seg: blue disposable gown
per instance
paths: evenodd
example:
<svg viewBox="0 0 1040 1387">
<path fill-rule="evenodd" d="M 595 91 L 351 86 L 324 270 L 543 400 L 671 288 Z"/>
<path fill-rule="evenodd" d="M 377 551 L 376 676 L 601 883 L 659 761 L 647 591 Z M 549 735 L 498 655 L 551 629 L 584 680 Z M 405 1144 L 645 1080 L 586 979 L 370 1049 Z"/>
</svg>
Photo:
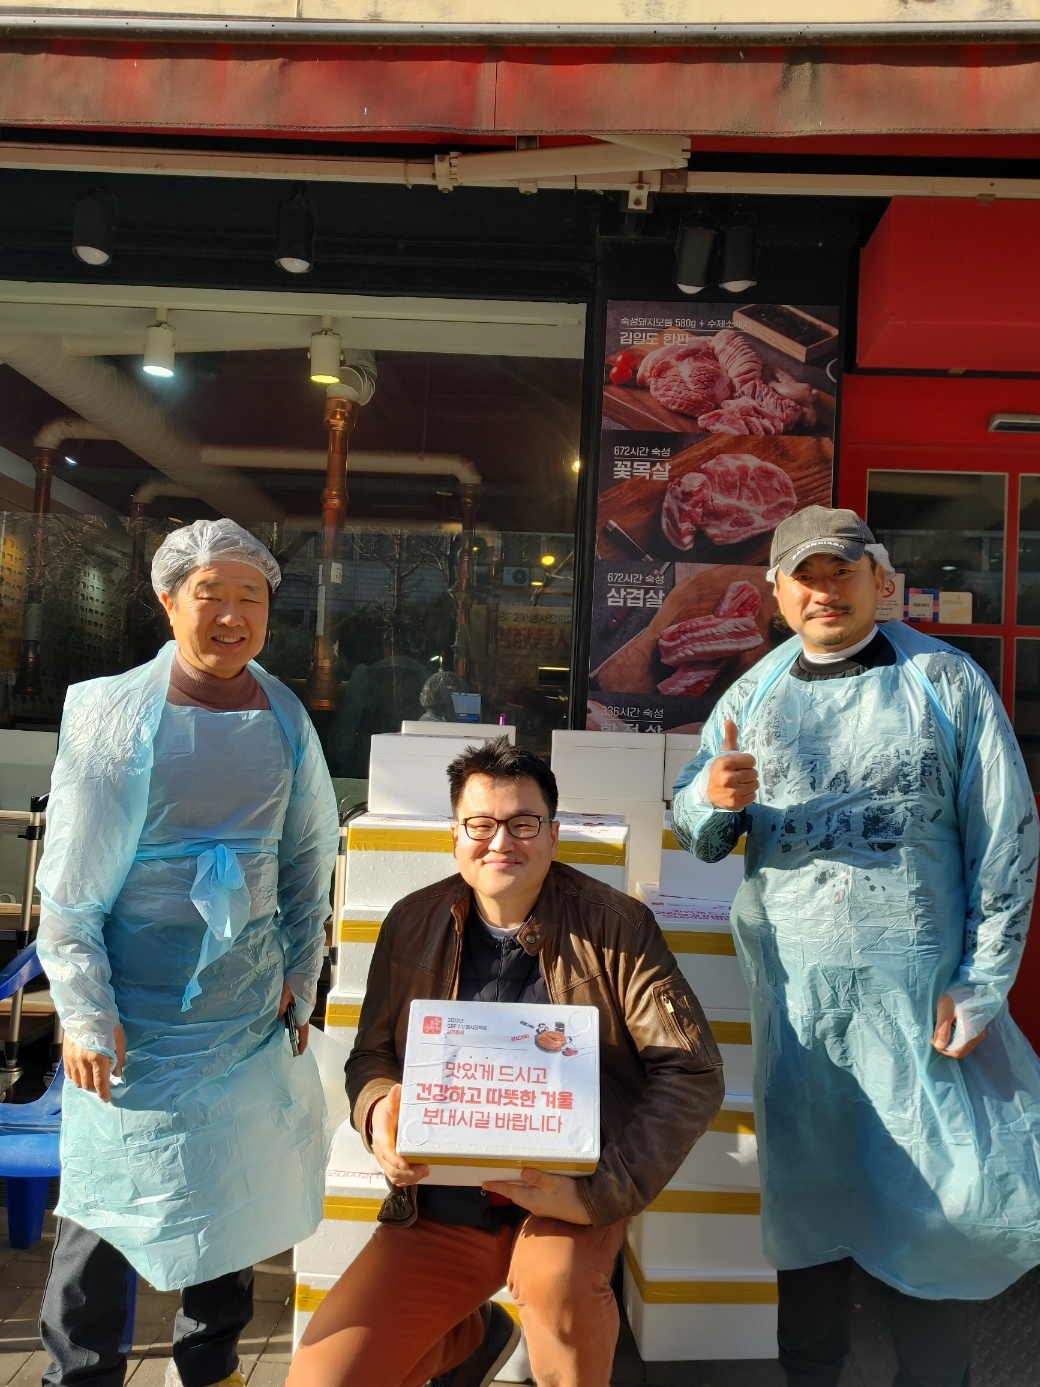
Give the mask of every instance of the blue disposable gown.
<svg viewBox="0 0 1040 1387">
<path fill-rule="evenodd" d="M 198 1284 L 280 1252 L 314 1231 L 321 1217 L 325 1148 L 322 1089 L 312 1055 L 293 1058 L 277 1009 L 284 981 L 292 986 L 301 1020 L 309 1016 L 321 963 L 338 824 L 334 795 L 314 729 L 294 694 L 256 665 L 250 667 L 268 697 L 271 711 L 211 712 L 166 703 L 174 648 L 172 642 L 148 666 L 69 688 L 52 785 L 45 849 L 39 875 L 41 902 L 40 953 L 66 1033 L 79 1045 L 114 1057 L 114 1028 L 124 1025 L 127 1049 L 123 1083 L 113 1087 L 110 1105 L 66 1083 L 61 1134 L 62 1184 L 58 1212 L 105 1237 L 159 1290 Z"/>
<path fill-rule="evenodd" d="M 1022 954 L 1036 876 L 1037 830 L 1034 802 L 1012 729 L 989 681 L 968 656 L 895 622 L 881 628 L 896 649 L 897 663 L 846 678 L 807 682 L 789 676 L 800 642 L 792 639 L 765 658 L 723 696 L 705 727 L 701 752 L 679 776 L 672 810 L 676 836 L 704 860 L 718 860 L 746 829 L 745 874 L 730 917 L 750 995 L 764 1247 L 769 1261 L 784 1270 L 852 1257 L 867 1271 L 900 1290 L 923 1298 L 984 1298 L 998 1293 L 1040 1260 L 1040 1063 L 1007 1012 L 1005 1001 Z M 760 794 L 742 814 L 714 812 L 704 798 L 708 764 L 720 751 L 723 720 L 730 718 L 739 728 L 740 748 L 757 756 Z M 977 1050 L 958 1062 L 931 1048 L 937 1000 L 948 989 L 957 999 L 957 1037 L 988 1031 Z"/>
</svg>

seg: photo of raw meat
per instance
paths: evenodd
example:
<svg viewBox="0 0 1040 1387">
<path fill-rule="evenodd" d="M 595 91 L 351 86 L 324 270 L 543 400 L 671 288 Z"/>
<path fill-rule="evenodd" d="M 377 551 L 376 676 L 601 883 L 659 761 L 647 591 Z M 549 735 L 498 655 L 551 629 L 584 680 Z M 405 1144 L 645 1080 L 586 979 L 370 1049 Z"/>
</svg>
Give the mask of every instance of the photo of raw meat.
<svg viewBox="0 0 1040 1387">
<path fill-rule="evenodd" d="M 677 548 L 688 550 L 693 548 L 698 530 L 702 530 L 715 545 L 737 543 L 765 532 L 771 533 L 777 525 L 797 508 L 797 499 L 793 483 L 781 467 L 749 454 L 720 454 L 703 464 L 698 472 L 684 474 L 668 485 L 662 507 L 662 528 L 667 539 Z"/>
<path fill-rule="evenodd" d="M 712 434 L 657 465 L 654 475 L 631 476 L 602 490 L 597 511 L 597 558 L 621 562 L 643 552 L 653 560 L 753 563 L 767 564 L 771 532 L 785 517 L 810 504 L 831 505 L 833 446 L 827 438 L 787 436 L 740 436 Z M 610 482 L 613 463 L 608 434 L 605 446 L 604 482 Z M 619 538 L 618 531 L 628 537 L 627 547 Z"/>
<path fill-rule="evenodd" d="M 617 648 L 605 653 L 617 639 L 606 624 L 593 634 L 594 667 L 591 672 L 591 699 L 659 694 L 668 698 L 713 699 L 760 658 L 781 635 L 771 624 L 776 610 L 773 592 L 765 580 L 764 567 L 725 565 L 677 565 L 678 580 L 651 619 L 639 628 Z M 683 714 L 671 723 L 696 720 L 695 714 Z"/>
<path fill-rule="evenodd" d="M 776 348 L 733 326 L 713 331 L 706 327 L 695 330 L 667 329 L 607 356 L 605 365 L 604 419 L 632 431 L 664 430 L 762 436 L 832 431 L 835 402 L 825 368 L 792 360 Z"/>
<path fill-rule="evenodd" d="M 693 617 L 665 628 L 658 639 L 658 653 L 663 663 L 675 667 L 675 673 L 657 684 L 658 691 L 663 694 L 692 697 L 704 694 L 723 669 L 727 658 L 738 653 L 753 651 L 765 643 L 755 619 L 763 604 L 757 587 L 743 579 L 731 583 L 711 616 Z"/>
</svg>

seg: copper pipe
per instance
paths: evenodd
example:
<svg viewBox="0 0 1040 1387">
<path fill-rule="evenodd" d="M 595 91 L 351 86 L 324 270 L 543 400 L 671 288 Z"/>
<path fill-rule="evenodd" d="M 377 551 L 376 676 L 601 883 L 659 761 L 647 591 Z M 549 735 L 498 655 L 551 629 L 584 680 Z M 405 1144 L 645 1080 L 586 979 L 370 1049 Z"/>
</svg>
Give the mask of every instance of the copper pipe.
<svg viewBox="0 0 1040 1387">
<path fill-rule="evenodd" d="M 42 603 L 46 570 L 46 529 L 51 507 L 51 485 L 53 478 L 53 467 L 57 450 L 53 448 L 36 448 L 33 452 L 33 464 L 36 471 L 33 504 L 34 529 L 32 554 L 26 591 L 18 669 L 14 691 L 21 696 L 32 697 L 40 693 L 40 649 L 43 621 Z"/>
<path fill-rule="evenodd" d="M 324 417 L 328 438 L 326 486 L 321 495 L 322 517 L 321 564 L 319 572 L 317 617 L 314 658 L 311 674 L 308 703 L 312 711 L 331 712 L 337 707 L 339 694 L 336 667 L 335 621 L 327 600 L 330 588 L 339 586 L 341 581 L 337 561 L 340 537 L 345 523 L 348 498 L 346 484 L 347 460 L 350 435 L 356 423 L 359 407 L 355 400 L 333 396 L 326 400 Z"/>
<path fill-rule="evenodd" d="M 471 667 L 471 638 L 470 621 L 473 598 L 473 547 L 478 489 L 473 486 L 462 486 L 461 491 L 462 525 L 461 530 L 461 547 L 457 573 L 456 590 L 457 626 L 454 647 L 454 672 L 460 678 L 469 682 Z"/>
</svg>

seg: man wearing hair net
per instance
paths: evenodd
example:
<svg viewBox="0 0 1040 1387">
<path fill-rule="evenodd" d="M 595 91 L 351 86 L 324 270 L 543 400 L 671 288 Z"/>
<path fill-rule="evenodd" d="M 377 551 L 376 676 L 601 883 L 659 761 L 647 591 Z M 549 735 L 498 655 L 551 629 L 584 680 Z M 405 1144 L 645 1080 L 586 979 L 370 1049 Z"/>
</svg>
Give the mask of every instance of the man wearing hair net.
<svg viewBox="0 0 1040 1387">
<path fill-rule="evenodd" d="M 265 642 L 270 595 L 281 576 L 265 546 L 231 520 L 199 521 L 168 536 L 152 561 L 152 583 L 170 619 L 174 639 L 147 665 L 68 690 L 48 812 L 48 832 L 40 873 L 39 951 L 65 1032 L 60 1219 L 42 1311 L 41 1335 L 52 1360 L 43 1383 L 120 1387 L 127 1367 L 119 1346 L 125 1324 L 128 1264 L 158 1288 L 183 1290 L 166 1387 L 243 1384 L 236 1345 L 252 1314 L 252 1264 L 307 1237 L 320 1222 L 325 1158 L 322 1091 L 313 1055 L 304 1051 L 321 963 L 338 824 L 333 790 L 315 732 L 296 696 L 252 661 Z M 283 1017 L 291 1005 L 299 1025 L 298 1056 Z"/>
<path fill-rule="evenodd" d="M 959 650 L 899 623 L 874 624 L 889 558 L 854 512 L 810 507 L 784 520 L 773 537 L 770 572 L 780 613 L 795 634 L 728 689 L 705 726 L 701 751 L 679 776 L 673 802 L 673 827 L 682 844 L 710 863 L 726 856 L 746 832 L 745 874 L 732 910 L 732 925 L 751 1000 L 764 1251 L 778 1269 L 780 1361 L 792 1387 L 835 1387 L 849 1348 L 851 1263 L 885 1283 L 900 1387 L 967 1387 L 973 1300 L 995 1296 L 1040 1261 L 1040 1063 L 1008 1014 L 1005 1002 L 1022 954 L 1034 891 L 1038 845 L 1034 799 L 1015 737 L 996 692 L 980 668 Z"/>
</svg>

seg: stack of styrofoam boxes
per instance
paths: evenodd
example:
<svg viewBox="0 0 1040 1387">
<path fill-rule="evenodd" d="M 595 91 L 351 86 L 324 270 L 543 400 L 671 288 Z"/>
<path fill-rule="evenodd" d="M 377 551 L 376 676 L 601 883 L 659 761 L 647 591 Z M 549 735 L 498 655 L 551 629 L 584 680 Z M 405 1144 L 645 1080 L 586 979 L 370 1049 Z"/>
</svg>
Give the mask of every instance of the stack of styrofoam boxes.
<svg viewBox="0 0 1040 1387">
<path fill-rule="evenodd" d="M 293 1352 L 299 1344 L 310 1318 L 347 1267 L 362 1250 L 376 1228 L 379 1208 L 388 1191 L 387 1183 L 374 1158 L 367 1150 L 348 1122 L 336 1133 L 326 1174 L 323 1218 L 316 1232 L 294 1249 L 295 1286 L 293 1328 Z M 527 1382 L 532 1376 L 523 1339 L 514 1354 L 497 1375 L 502 1381 Z M 516 1310 L 504 1287 L 494 1296 L 516 1319 Z"/>
<path fill-rule="evenodd" d="M 369 968 L 380 925 L 393 904 L 404 895 L 454 874 L 446 766 L 464 747 L 502 734 L 515 739 L 513 727 L 423 723 L 419 734 L 373 738 L 369 788 L 369 812 L 353 819 L 341 831 L 341 863 L 337 871 L 338 890 L 334 908 L 336 963 L 326 1009 L 326 1032 L 349 1048 L 355 1039 Z M 349 1125 L 338 1132 L 326 1184 L 325 1219 L 316 1234 L 296 1249 L 297 1278 L 295 1336 L 297 1342 L 312 1312 L 371 1234 L 385 1185 L 372 1158 Z M 627 866 L 628 829 L 621 821 L 590 820 L 570 814 L 561 825 L 558 859 L 623 890 Z M 523 1341 L 499 1376 L 504 1381 L 527 1381 L 531 1377 Z M 505 1289 L 495 1297 L 515 1315 Z"/>
<path fill-rule="evenodd" d="M 663 791 L 663 799 L 670 804 L 673 796 L 673 787 L 681 771 L 696 755 L 700 748 L 701 738 L 700 734 L 688 734 L 667 732 L 665 736 Z"/>
<path fill-rule="evenodd" d="M 552 737 L 552 768 L 557 780 L 561 810 L 588 815 L 621 816 L 629 826 L 628 872 L 623 889 L 634 895 L 637 882 L 655 880 L 658 873 L 662 818 L 665 808 L 662 794 L 665 737 L 651 734 L 554 730 Z"/>
<path fill-rule="evenodd" d="M 679 965 L 703 1006 L 724 1062 L 726 1094 L 722 1109 L 665 1190 L 631 1224 L 625 1251 L 624 1305 L 643 1360 L 770 1358 L 776 1353 L 776 1282 L 761 1250 L 759 1177 L 751 1096 L 752 1060 L 749 1003 L 729 923 L 730 905 L 742 875 L 743 855 L 736 852 L 720 864 L 703 864 L 679 848 L 667 821 L 662 850 L 662 891 L 652 884 L 640 884 L 639 894 L 653 912 Z"/>
</svg>

